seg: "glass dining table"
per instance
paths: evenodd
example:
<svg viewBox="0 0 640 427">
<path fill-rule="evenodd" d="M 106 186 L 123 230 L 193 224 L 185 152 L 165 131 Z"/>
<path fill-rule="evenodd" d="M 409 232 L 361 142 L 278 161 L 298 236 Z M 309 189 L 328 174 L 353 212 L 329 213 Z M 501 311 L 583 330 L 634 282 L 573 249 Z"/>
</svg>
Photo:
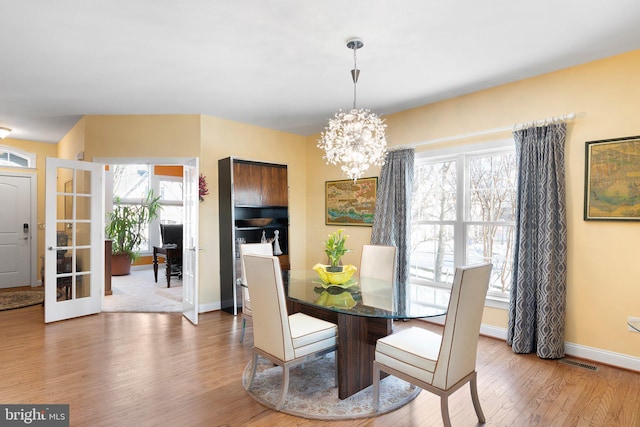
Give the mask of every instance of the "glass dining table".
<svg viewBox="0 0 640 427">
<path fill-rule="evenodd" d="M 436 317 L 446 314 L 449 292 L 445 289 L 429 288 L 427 292 L 432 298 L 424 298 L 426 287 L 410 285 L 402 295 L 391 283 L 381 280 L 357 277 L 342 285 L 330 285 L 320 279 L 315 271 L 283 271 L 283 281 L 287 298 L 287 306 L 289 314 L 300 312 L 335 323 L 338 327 L 338 349 L 336 362 L 338 366 L 338 394 L 340 399 L 344 399 L 368 387 L 373 381 L 372 371 L 376 340 L 393 333 L 393 320 Z"/>
</svg>

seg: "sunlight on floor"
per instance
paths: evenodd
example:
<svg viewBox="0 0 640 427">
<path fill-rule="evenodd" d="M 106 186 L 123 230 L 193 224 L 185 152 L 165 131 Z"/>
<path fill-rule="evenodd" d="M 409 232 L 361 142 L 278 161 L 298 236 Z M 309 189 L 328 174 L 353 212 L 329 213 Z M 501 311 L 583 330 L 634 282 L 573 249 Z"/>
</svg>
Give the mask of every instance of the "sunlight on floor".
<svg viewBox="0 0 640 427">
<path fill-rule="evenodd" d="M 167 288 L 164 276 L 158 279 L 158 283 L 154 282 L 153 269 L 136 270 L 132 270 L 128 276 L 112 276 L 112 287 L 113 295 L 104 296 L 103 312 L 182 312 L 182 280 L 171 277 L 171 287 Z"/>
</svg>

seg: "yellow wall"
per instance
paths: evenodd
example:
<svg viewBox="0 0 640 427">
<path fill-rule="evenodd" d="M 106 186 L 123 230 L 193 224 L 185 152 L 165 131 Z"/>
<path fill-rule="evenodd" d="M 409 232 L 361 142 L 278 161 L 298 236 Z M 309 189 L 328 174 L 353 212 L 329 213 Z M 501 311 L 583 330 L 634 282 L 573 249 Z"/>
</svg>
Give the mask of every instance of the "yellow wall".
<svg viewBox="0 0 640 427">
<path fill-rule="evenodd" d="M 5 172 L 36 173 L 37 177 L 37 224 L 44 224 L 45 220 L 45 165 L 47 157 L 57 157 L 57 145 L 55 144 L 5 138 L 0 141 L 0 145 L 4 145 L 14 147 L 23 151 L 36 154 L 36 165 L 34 170 L 26 170 L 19 168 L 12 168 L 0 167 L 0 171 Z M 38 281 L 42 278 L 39 276 L 42 265 L 42 258 L 44 255 L 44 241 L 45 235 L 44 230 L 38 227 L 37 236 L 37 263 Z"/>
<path fill-rule="evenodd" d="M 637 222 L 583 221 L 584 161 L 585 141 L 640 135 L 638 100 L 640 96 L 640 50 L 621 55 L 410 110 L 386 116 L 388 127 L 387 140 L 391 146 L 415 143 L 444 137 L 509 126 L 516 123 L 574 112 L 578 119 L 569 124 L 566 145 L 567 199 L 568 207 L 568 284 L 566 330 L 566 342 L 634 356 L 640 356 L 640 335 L 627 332 L 627 316 L 640 317 L 640 268 L 638 244 L 640 240 L 640 227 Z M 339 168 L 323 165 L 321 151 L 315 147 L 318 135 L 308 138 L 308 206 L 323 206 L 323 181 L 341 178 Z M 325 227 L 319 210 L 309 209 L 307 241 L 319 243 L 308 247 L 307 260 L 318 260 L 323 256 L 320 242 L 333 227 Z M 504 328 L 508 327 L 506 310 L 486 308 L 483 323 Z M 510 137 L 510 131 L 501 134 L 421 147 L 419 151 Z M 349 226 L 350 247 L 356 248 L 369 241 L 371 231 Z"/>
<path fill-rule="evenodd" d="M 58 158 L 70 160 L 76 160 L 78 154 L 83 152 L 85 148 L 85 119 L 83 116 L 58 144 Z"/>
<path fill-rule="evenodd" d="M 200 115 L 110 115 L 106 116 L 84 116 L 85 140 L 85 159 L 90 161 L 94 158 L 125 157 L 131 158 L 140 157 L 173 157 L 190 158 L 199 156 L 200 146 Z"/>
</svg>

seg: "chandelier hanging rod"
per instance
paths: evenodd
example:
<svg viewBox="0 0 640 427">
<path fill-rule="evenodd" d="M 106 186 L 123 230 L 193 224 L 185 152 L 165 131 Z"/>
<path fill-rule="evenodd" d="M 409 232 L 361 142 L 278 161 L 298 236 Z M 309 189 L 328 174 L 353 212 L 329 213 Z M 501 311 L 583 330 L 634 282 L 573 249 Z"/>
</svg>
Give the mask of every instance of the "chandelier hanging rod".
<svg viewBox="0 0 640 427">
<path fill-rule="evenodd" d="M 363 48 L 364 44 L 363 40 L 359 38 L 352 38 L 347 41 L 347 47 L 353 50 L 354 66 L 351 72 L 352 79 L 354 84 L 353 95 L 353 109 L 356 109 L 357 89 L 357 83 L 360 71 L 357 67 L 357 57 L 356 53 L 358 49 Z"/>
</svg>

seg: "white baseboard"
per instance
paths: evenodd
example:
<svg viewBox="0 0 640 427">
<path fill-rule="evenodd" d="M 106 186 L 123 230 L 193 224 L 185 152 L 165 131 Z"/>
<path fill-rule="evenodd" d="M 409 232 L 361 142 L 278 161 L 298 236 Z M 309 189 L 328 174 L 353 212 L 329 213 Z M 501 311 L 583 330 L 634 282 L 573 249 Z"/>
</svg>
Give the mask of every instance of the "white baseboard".
<svg viewBox="0 0 640 427">
<path fill-rule="evenodd" d="M 640 358 L 620 353 L 613 352 L 572 343 L 565 342 L 565 355 L 571 356 L 629 370 L 640 372 Z M 506 342 L 507 336 L 507 329 L 489 325 L 481 324 L 480 334 L 502 340 Z M 443 325 L 445 317 L 426 320 L 432 323 Z"/>
<path fill-rule="evenodd" d="M 199 304 L 198 309 L 200 314 L 201 313 L 208 312 L 212 311 L 221 310 L 221 304 L 222 303 L 219 302 L 215 303 Z"/>
<path fill-rule="evenodd" d="M 565 354 L 581 358 L 617 367 L 640 372 L 640 358 L 618 353 L 612 352 L 605 350 L 589 347 L 571 343 L 565 342 Z"/>
</svg>

